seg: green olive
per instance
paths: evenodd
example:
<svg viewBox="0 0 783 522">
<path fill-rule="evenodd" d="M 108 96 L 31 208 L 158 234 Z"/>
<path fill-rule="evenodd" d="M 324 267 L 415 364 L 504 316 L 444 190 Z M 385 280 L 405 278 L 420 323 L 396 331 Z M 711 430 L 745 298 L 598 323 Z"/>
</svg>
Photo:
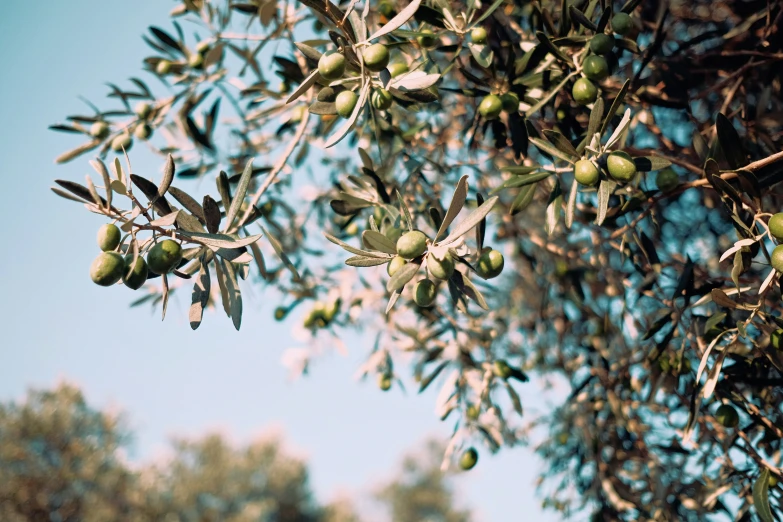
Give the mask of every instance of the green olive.
<svg viewBox="0 0 783 522">
<path fill-rule="evenodd" d="M 594 165 L 592 161 L 585 159 L 576 162 L 574 166 L 574 173 L 576 181 L 582 185 L 591 186 L 595 185 L 599 180 L 600 177 L 598 168 Z"/>
<path fill-rule="evenodd" d="M 426 235 L 419 231 L 415 230 L 407 232 L 401 236 L 396 245 L 398 255 L 406 259 L 412 259 L 421 256 L 427 250 L 427 239 Z"/>
<path fill-rule="evenodd" d="M 601 33 L 594 35 L 590 42 L 590 48 L 593 53 L 601 55 L 605 55 L 611 51 L 614 45 L 614 40 L 611 36 Z"/>
<path fill-rule="evenodd" d="M 627 182 L 632 180 L 636 174 L 636 166 L 633 160 L 629 154 L 623 151 L 613 151 L 607 158 L 606 162 L 608 172 L 616 181 Z"/>
<path fill-rule="evenodd" d="M 595 55 L 591 55 L 583 62 L 583 71 L 590 80 L 597 81 L 603 81 L 609 74 L 609 67 L 607 61 L 603 56 Z"/>
<path fill-rule="evenodd" d="M 478 26 L 471 30 L 470 36 L 472 43 L 481 45 L 486 43 L 488 39 L 488 32 L 484 27 Z"/>
<path fill-rule="evenodd" d="M 387 275 L 392 276 L 401 268 L 406 264 L 406 260 L 399 256 L 395 256 L 390 261 L 387 266 Z"/>
<path fill-rule="evenodd" d="M 95 259 L 91 265 L 90 270 L 90 277 L 95 284 L 106 287 L 116 284 L 122 277 L 125 267 L 124 259 L 121 255 L 115 252 L 101 252 Z"/>
<path fill-rule="evenodd" d="M 496 119 L 500 114 L 503 109 L 503 104 L 501 99 L 496 95 L 487 95 L 481 102 L 478 109 L 481 116 L 488 120 Z"/>
<path fill-rule="evenodd" d="M 769 220 L 768 225 L 770 233 L 778 242 L 783 241 L 783 213 L 775 213 Z"/>
<path fill-rule="evenodd" d="M 371 97 L 371 102 L 374 108 L 378 110 L 386 110 L 390 108 L 392 104 L 393 100 L 391 93 L 387 90 L 383 88 L 377 88 L 372 91 Z"/>
<path fill-rule="evenodd" d="M 122 276 L 122 280 L 125 286 L 133 290 L 136 290 L 142 286 L 146 281 L 148 277 L 148 267 L 143 257 L 138 256 L 135 263 L 131 266 L 133 259 L 133 254 L 129 254 L 124 257 L 125 268 Z"/>
<path fill-rule="evenodd" d="M 147 257 L 147 264 L 150 271 L 158 275 L 166 274 L 174 270 L 179 264 L 182 258 L 182 249 L 180 244 L 170 239 L 167 239 L 155 244 L 150 250 Z"/>
<path fill-rule="evenodd" d="M 352 114 L 358 102 L 358 97 L 355 92 L 347 90 L 339 93 L 335 100 L 336 109 L 339 115 L 344 118 L 349 118 Z"/>
<path fill-rule="evenodd" d="M 439 259 L 431 254 L 427 257 L 427 268 L 432 276 L 442 280 L 449 280 L 455 269 L 455 263 L 453 258 L 447 253 L 443 259 Z"/>
<path fill-rule="evenodd" d="M 379 72 L 385 69 L 389 62 L 390 57 L 388 49 L 384 44 L 377 43 L 370 46 L 363 51 L 362 55 L 364 62 L 366 68 L 374 72 Z"/>
<path fill-rule="evenodd" d="M 462 453 L 460 457 L 459 464 L 462 469 L 466 471 L 472 469 L 477 464 L 478 458 L 478 454 L 476 450 L 471 447 Z"/>
<path fill-rule="evenodd" d="M 421 307 L 430 307 L 435 301 L 437 297 L 437 289 L 435 284 L 428 279 L 418 281 L 414 289 L 414 302 Z"/>
<path fill-rule="evenodd" d="M 318 71 L 321 77 L 327 80 L 331 81 L 339 79 L 343 76 L 346 65 L 345 57 L 340 53 L 334 51 L 330 51 L 321 56 L 318 63 Z"/>
<path fill-rule="evenodd" d="M 579 78 L 574 84 L 572 91 L 572 96 L 576 102 L 582 105 L 587 105 L 594 102 L 597 99 L 598 91 L 595 85 L 587 78 Z"/>
<path fill-rule="evenodd" d="M 478 275 L 485 279 L 491 279 L 498 276 L 502 272 L 504 265 L 504 257 L 498 250 L 489 250 L 481 255 L 477 263 L 476 268 Z"/>
<path fill-rule="evenodd" d="M 116 250 L 120 243 L 121 239 L 121 231 L 115 224 L 104 224 L 99 229 L 97 235 L 97 244 L 102 251 L 112 251 Z"/>
</svg>

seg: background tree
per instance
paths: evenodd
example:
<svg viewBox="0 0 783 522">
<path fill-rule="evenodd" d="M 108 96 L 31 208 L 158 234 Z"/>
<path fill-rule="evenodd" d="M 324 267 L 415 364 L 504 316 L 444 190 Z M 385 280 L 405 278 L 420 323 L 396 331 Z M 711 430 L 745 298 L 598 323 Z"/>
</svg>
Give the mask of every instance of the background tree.
<svg viewBox="0 0 783 522">
<path fill-rule="evenodd" d="M 551 427 L 553 433 L 539 448 L 550 463 L 542 491 L 548 506 L 579 518 L 592 511 L 605 520 L 700 520 L 720 510 L 739 520 L 754 514 L 767 522 L 780 510 L 781 358 L 780 272 L 783 268 L 781 197 L 781 4 L 767 1 L 561 2 L 344 2 L 306 0 L 302 5 L 264 1 L 237 3 L 189 0 L 176 4 L 168 27 L 152 26 L 144 39 L 153 51 L 143 64 L 155 84 L 134 77 L 125 87 L 110 84 L 116 107 L 73 116 L 53 129 L 84 135 L 88 141 L 57 158 L 62 162 L 94 150 L 98 184 L 58 180 L 57 194 L 77 200 L 119 227 L 102 229 L 91 276 L 97 284 L 149 289 L 136 303 L 151 302 L 165 314 L 169 297 L 185 283 L 193 286 L 190 326 L 197 329 L 206 307 L 222 308 L 239 329 L 243 310 L 241 287 L 251 282 L 280 294 L 279 321 L 298 309 L 295 327 L 309 331 L 313 349 L 338 342 L 341 328 L 365 327 L 378 334 L 362 370 L 376 377 L 382 390 L 402 383 L 400 365 L 413 356 L 412 372 L 421 389 L 439 381 L 438 412 L 456 426 L 443 464 L 474 461 L 470 446 L 494 451 L 519 443 L 533 426 Z M 563 406 L 542 419 L 525 418 L 515 387 L 527 373 L 567 380 L 573 392 Z M 166 158 L 161 177 L 155 183 L 111 156 L 142 142 Z M 192 176 L 216 178 L 215 194 L 195 198 L 182 188 Z M 350 252 L 345 266 L 338 250 L 322 237 Z"/>
<path fill-rule="evenodd" d="M 86 403 L 80 391 L 71 385 L 61 385 L 52 391 L 31 390 L 24 402 L 0 404 L 0 513 L 4 522 L 58 520 L 62 521 L 203 522 L 211 521 L 240 522 L 361 522 L 352 500 L 344 497 L 326 505 L 318 504 L 310 489 L 306 462 L 285 451 L 280 437 L 263 436 L 242 447 L 234 447 L 219 435 L 173 441 L 172 456 L 158 463 L 129 466 L 121 451 L 130 438 L 118 415 L 95 409 Z M 443 473 L 432 467 L 435 446 L 428 445 L 429 469 L 406 461 L 406 478 L 390 480 L 385 498 L 393 507 L 389 520 L 400 522 L 424 519 L 410 516 L 414 513 L 426 514 L 434 521 L 468 521 L 470 513 L 453 510 L 449 482 Z M 415 485 L 416 494 L 409 499 L 411 511 L 400 511 L 401 494 L 411 494 Z"/>
</svg>

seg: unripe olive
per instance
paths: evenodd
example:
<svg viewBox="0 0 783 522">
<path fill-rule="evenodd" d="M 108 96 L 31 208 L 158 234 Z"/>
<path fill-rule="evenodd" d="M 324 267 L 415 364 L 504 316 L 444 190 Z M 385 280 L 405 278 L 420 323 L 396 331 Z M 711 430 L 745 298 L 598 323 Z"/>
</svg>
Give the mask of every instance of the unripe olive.
<svg viewBox="0 0 783 522">
<path fill-rule="evenodd" d="M 636 174 L 636 167 L 634 162 L 630 155 L 623 151 L 613 151 L 607 158 L 606 162 L 609 173 L 616 181 L 627 182 L 632 180 Z"/>
<path fill-rule="evenodd" d="M 779 480 L 776 475 L 770 474 L 768 478 L 768 488 L 774 488 L 778 485 L 779 481 Z"/>
<path fill-rule="evenodd" d="M 99 139 L 103 139 L 107 137 L 109 133 L 109 127 L 105 122 L 101 121 L 96 121 L 98 122 L 93 123 L 90 129 L 90 135 L 94 137 Z"/>
<path fill-rule="evenodd" d="M 137 290 L 146 282 L 148 275 L 148 267 L 146 262 L 143 257 L 138 256 L 135 263 L 133 263 L 133 254 L 129 254 L 125 256 L 124 261 L 125 265 L 122 280 L 125 286 L 133 290 Z"/>
<path fill-rule="evenodd" d="M 430 254 L 427 259 L 427 268 L 432 276 L 442 280 L 449 280 L 455 269 L 455 263 L 453 258 L 448 253 L 443 259 L 439 259 Z"/>
<path fill-rule="evenodd" d="M 116 152 L 122 152 L 123 150 L 127 151 L 131 149 L 132 145 L 132 139 L 130 135 L 126 133 L 117 136 L 112 140 L 111 145 L 112 150 Z"/>
<path fill-rule="evenodd" d="M 377 88 L 372 91 L 371 97 L 371 102 L 374 108 L 378 110 L 386 110 L 390 108 L 393 101 L 391 93 L 387 90 L 383 88 Z"/>
<path fill-rule="evenodd" d="M 460 467 L 464 470 L 469 470 L 473 468 L 477 464 L 478 458 L 478 454 L 476 450 L 471 447 L 462 453 L 459 463 Z"/>
<path fill-rule="evenodd" d="M 158 275 L 166 274 L 174 270 L 178 265 L 182 258 L 182 249 L 180 244 L 170 239 L 166 239 L 154 245 L 150 250 L 147 257 L 147 262 L 149 270 Z"/>
<path fill-rule="evenodd" d="M 349 118 L 353 112 L 358 100 L 358 96 L 352 91 L 347 90 L 339 93 L 335 100 L 336 109 L 339 115 L 344 118 Z"/>
<path fill-rule="evenodd" d="M 596 54 L 603 55 L 609 53 L 612 49 L 614 45 L 614 40 L 611 36 L 601 33 L 594 35 L 590 42 L 590 48 L 592 52 Z"/>
<path fill-rule="evenodd" d="M 783 272 L 783 245 L 777 245 L 773 250 L 771 254 L 771 266 L 779 272 Z"/>
<path fill-rule="evenodd" d="M 135 137 L 141 140 L 147 140 L 151 136 L 152 132 L 152 128 L 148 124 L 144 123 L 137 126 L 134 132 Z"/>
<path fill-rule="evenodd" d="M 656 187 L 663 192 L 668 192 L 679 186 L 679 177 L 675 171 L 669 167 L 658 172 L 656 179 Z"/>
<path fill-rule="evenodd" d="M 202 68 L 204 58 L 202 54 L 195 53 L 190 56 L 188 60 L 188 65 L 194 69 L 198 69 Z"/>
<path fill-rule="evenodd" d="M 171 62 L 167 60 L 160 60 L 156 66 L 156 73 L 161 76 L 166 75 L 170 72 Z"/>
<path fill-rule="evenodd" d="M 318 63 L 318 69 L 319 73 L 324 79 L 332 81 L 341 78 L 344 74 L 346 62 L 343 54 L 334 51 L 330 51 L 321 56 Z"/>
<path fill-rule="evenodd" d="M 115 224 L 104 224 L 99 229 L 97 235 L 97 244 L 102 251 L 114 251 L 119 246 L 121 239 L 121 231 Z"/>
<path fill-rule="evenodd" d="M 437 297 L 437 290 L 435 284 L 428 279 L 418 281 L 414 289 L 414 302 L 421 307 L 430 307 L 435 301 Z"/>
<path fill-rule="evenodd" d="M 437 39 L 432 30 L 428 29 L 424 29 L 419 32 L 421 33 L 425 33 L 417 37 L 417 41 L 422 48 L 428 49 L 432 48 L 436 45 Z"/>
<path fill-rule="evenodd" d="M 407 259 L 412 259 L 421 256 L 427 250 L 426 235 L 416 229 L 403 234 L 397 242 L 396 245 L 398 255 Z"/>
<path fill-rule="evenodd" d="M 286 316 L 288 312 L 287 308 L 281 307 L 277 307 L 274 312 L 274 316 L 275 320 L 279 321 L 283 320 Z"/>
<path fill-rule="evenodd" d="M 387 391 L 391 388 L 392 382 L 391 377 L 387 374 L 380 374 L 378 377 L 378 382 L 379 388 L 383 391 Z"/>
<path fill-rule="evenodd" d="M 500 98 L 495 95 L 487 95 L 481 102 L 478 109 L 481 116 L 488 120 L 496 119 L 500 114 L 503 108 L 503 104 Z"/>
<path fill-rule="evenodd" d="M 115 252 L 101 252 L 92 263 L 90 269 L 90 276 L 93 282 L 98 285 L 107 287 L 116 284 L 122 277 L 125 266 L 124 261 L 121 255 Z"/>
<path fill-rule="evenodd" d="M 484 44 L 487 42 L 488 36 L 487 30 L 483 26 L 478 26 L 473 28 L 470 34 L 471 41 L 476 44 Z"/>
<path fill-rule="evenodd" d="M 626 13 L 621 12 L 613 16 L 611 22 L 612 30 L 616 33 L 622 36 L 626 35 L 632 30 L 633 24 L 631 17 Z"/>
<path fill-rule="evenodd" d="M 783 241 L 783 213 L 776 213 L 769 219 L 768 226 L 771 234 L 775 239 L 779 241 Z"/>
<path fill-rule="evenodd" d="M 587 105 L 594 102 L 597 99 L 598 91 L 595 85 L 587 78 L 579 78 L 574 84 L 572 91 L 572 96 L 576 102 L 582 105 Z"/>
<path fill-rule="evenodd" d="M 480 414 L 480 410 L 478 406 L 472 404 L 466 408 L 466 417 L 471 421 L 475 421 L 479 418 Z"/>
<path fill-rule="evenodd" d="M 507 379 L 512 376 L 513 371 L 506 361 L 501 359 L 499 359 L 494 361 L 494 366 L 493 370 L 495 375 L 503 379 Z"/>
<path fill-rule="evenodd" d="M 739 423 L 739 416 L 735 408 L 728 404 L 722 404 L 716 411 L 715 416 L 716 420 L 723 426 L 729 428 L 735 428 Z"/>
<path fill-rule="evenodd" d="M 770 338 L 770 343 L 772 347 L 778 350 L 783 350 L 783 329 L 778 329 L 771 333 Z"/>
<path fill-rule="evenodd" d="M 392 276 L 401 268 L 406 264 L 406 260 L 399 256 L 394 256 L 390 261 L 387 266 L 387 275 Z"/>
<path fill-rule="evenodd" d="M 366 68 L 374 72 L 379 72 L 386 68 L 389 62 L 390 55 L 387 47 L 380 43 L 376 43 L 365 49 L 362 54 Z"/>
<path fill-rule="evenodd" d="M 591 55 L 583 62 L 583 71 L 590 80 L 597 81 L 603 81 L 609 74 L 609 67 L 607 61 L 603 56 L 595 55 Z"/>
<path fill-rule="evenodd" d="M 491 279 L 498 276 L 502 272 L 504 265 L 504 257 L 498 250 L 489 250 L 481 255 L 477 263 L 476 268 L 477 273 L 484 279 Z"/>
<path fill-rule="evenodd" d="M 519 98 L 517 94 L 513 92 L 507 92 L 500 97 L 502 105 L 502 111 L 509 113 L 517 113 L 519 110 Z"/>
<path fill-rule="evenodd" d="M 599 180 L 599 170 L 590 160 L 584 159 L 576 162 L 574 168 L 575 179 L 582 185 L 591 186 L 595 185 Z"/>
<path fill-rule="evenodd" d="M 391 16 L 394 11 L 394 4 L 390 1 L 386 0 L 382 0 L 378 5 L 378 12 L 382 15 L 387 18 Z"/>
<path fill-rule="evenodd" d="M 408 63 L 403 62 L 396 62 L 389 64 L 388 69 L 391 77 L 394 78 L 399 76 L 409 71 Z"/>
<path fill-rule="evenodd" d="M 138 117 L 142 119 L 146 119 L 152 111 L 152 107 L 148 102 L 144 101 L 140 101 L 135 107 L 135 112 Z"/>
</svg>

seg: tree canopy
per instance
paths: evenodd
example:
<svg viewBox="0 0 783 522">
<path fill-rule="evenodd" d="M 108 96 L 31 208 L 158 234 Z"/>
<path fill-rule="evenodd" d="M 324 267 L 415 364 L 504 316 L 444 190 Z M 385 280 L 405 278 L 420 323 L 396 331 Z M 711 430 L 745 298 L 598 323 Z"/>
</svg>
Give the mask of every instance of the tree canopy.
<svg viewBox="0 0 783 522">
<path fill-rule="evenodd" d="M 122 453 L 130 440 L 130 434 L 120 414 L 97 410 L 88 404 L 80 390 L 72 385 L 62 384 L 51 390 L 31 390 L 24 401 L 0 404 L 0 518 L 7 522 L 19 522 L 59 520 L 64 522 L 117 521 L 145 522 L 360 522 L 365 519 L 357 513 L 354 498 L 340 498 L 328 504 L 319 504 L 311 491 L 305 460 L 290 454 L 280 436 L 262 435 L 243 447 L 230 444 L 222 435 L 212 434 L 173 441 L 171 455 L 153 463 L 130 464 Z M 377 496 L 381 510 L 394 522 L 418 522 L 422 520 L 470 522 L 470 513 L 453 507 L 449 478 L 439 470 L 439 459 L 432 459 L 444 451 L 438 443 L 432 442 L 424 447 L 431 460 L 413 466 L 407 459 L 404 475 L 385 478 L 387 482 Z"/>
<path fill-rule="evenodd" d="M 273 316 L 307 332 L 314 346 L 339 346 L 341 333 L 353 327 L 373 335 L 362 371 L 376 379 L 382 391 L 414 381 L 419 390 L 439 385 L 438 414 L 455 427 L 442 466 L 472 467 L 481 453 L 520 444 L 536 426 L 550 433 L 537 447 L 548 463 L 540 488 L 546 506 L 579 519 L 592 512 L 598 520 L 702 520 L 721 511 L 736 520 L 774 520 L 780 511 L 783 359 L 780 274 L 783 269 L 783 128 L 781 3 L 764 1 L 497 1 L 387 0 L 360 1 L 188 0 L 176 3 L 169 22 L 155 21 L 143 38 L 150 49 L 140 75 L 110 87 L 108 103 L 51 128 L 80 135 L 82 144 L 56 158 L 63 163 L 91 152 L 96 173 L 83 184 L 59 179 L 54 191 L 105 218 L 98 240 L 101 251 L 90 270 L 94 283 L 147 289 L 133 303 L 156 306 L 165 317 L 170 296 L 191 291 L 190 326 L 198 329 L 207 308 L 222 309 L 238 330 L 246 313 L 242 289 L 254 284 L 281 299 Z M 539 380 L 566 379 L 572 392 L 560 407 L 537 419 L 525 414 L 517 390 L 531 373 Z M 163 157 L 159 175 L 134 173 L 131 148 L 144 145 Z M 215 191 L 195 197 L 193 178 L 215 179 Z"/>
</svg>

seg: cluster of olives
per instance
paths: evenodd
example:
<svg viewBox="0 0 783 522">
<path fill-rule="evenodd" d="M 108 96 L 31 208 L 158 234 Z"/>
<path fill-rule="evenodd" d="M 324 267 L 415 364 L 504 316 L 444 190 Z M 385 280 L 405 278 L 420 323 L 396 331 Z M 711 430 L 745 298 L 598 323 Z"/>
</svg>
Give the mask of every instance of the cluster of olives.
<svg viewBox="0 0 783 522">
<path fill-rule="evenodd" d="M 134 112 L 138 119 L 133 134 L 138 140 L 148 140 L 152 133 L 152 127 L 145 121 L 152 115 L 153 108 L 148 101 L 141 101 L 136 106 Z M 111 140 L 111 149 L 116 152 L 129 151 L 134 143 L 129 129 L 125 129 Z M 93 123 L 90 129 L 90 135 L 95 138 L 101 140 L 106 139 L 109 135 L 111 131 L 109 125 L 106 121 L 100 120 Z"/>
<path fill-rule="evenodd" d="M 632 157 L 627 153 L 623 151 L 612 151 L 606 158 L 606 169 L 611 177 L 615 180 L 623 183 L 630 182 L 635 176 L 637 172 L 636 166 Z M 600 173 L 599 168 L 594 160 L 586 159 L 581 159 L 574 164 L 574 176 L 578 183 L 587 186 L 593 186 L 597 184 L 600 178 Z"/>
<path fill-rule="evenodd" d="M 196 46 L 195 52 L 189 54 L 187 62 L 187 66 L 193 69 L 198 70 L 202 69 L 204 65 L 204 60 L 206 55 L 212 47 L 208 41 L 201 41 Z M 155 70 L 159 76 L 165 76 L 169 74 L 173 65 L 171 61 L 162 58 L 157 64 Z"/>
<path fill-rule="evenodd" d="M 495 94 L 491 94 L 483 98 L 479 105 L 479 114 L 487 120 L 493 120 L 498 118 L 501 112 L 512 113 L 518 113 L 520 101 L 517 94 L 509 91 L 500 95 Z"/>
<path fill-rule="evenodd" d="M 340 310 L 341 304 L 341 300 L 338 298 L 328 303 L 321 301 L 316 301 L 311 309 L 305 317 L 303 325 L 307 328 L 324 328 L 328 326 Z"/>
<path fill-rule="evenodd" d="M 771 236 L 779 243 L 773 250 L 771 254 L 771 266 L 779 272 L 783 272 L 783 213 L 776 213 L 769 220 L 768 225 Z"/>
<path fill-rule="evenodd" d="M 390 260 L 387 266 L 387 275 L 392 276 L 410 261 L 426 254 L 426 264 L 429 275 L 440 280 L 448 280 L 455 271 L 455 260 L 447 251 L 441 258 L 433 252 L 427 252 L 429 239 L 422 231 L 414 230 L 400 235 L 396 242 L 397 255 Z M 478 274 L 485 279 L 490 279 L 498 276 L 503 271 L 504 259 L 500 252 L 487 248 L 479 257 L 475 267 Z M 413 291 L 414 302 L 421 307 L 429 307 L 433 305 L 437 296 L 437 284 L 430 279 L 426 278 L 417 282 Z"/>
<path fill-rule="evenodd" d="M 323 79 L 332 82 L 342 78 L 346 69 L 346 60 L 343 54 L 336 51 L 330 51 L 322 55 L 318 63 L 318 72 Z M 358 95 L 353 90 L 343 90 L 335 95 L 333 90 L 322 89 L 323 96 L 319 93 L 319 101 L 334 101 L 338 115 L 348 119 L 353 112 L 358 101 Z M 362 58 L 365 68 L 372 72 L 379 72 L 389 67 L 390 55 L 388 48 L 380 42 L 366 47 L 362 53 Z M 375 87 L 371 93 L 370 100 L 373 106 L 378 110 L 386 110 L 390 108 L 393 100 L 391 93 L 386 89 L 381 87 Z M 407 71 L 407 64 L 395 64 L 394 71 L 390 71 L 391 76 L 397 76 Z M 334 99 L 326 99 L 332 96 Z"/>
<path fill-rule="evenodd" d="M 93 261 L 90 268 L 90 276 L 93 282 L 101 286 L 111 286 L 122 280 L 125 286 L 134 290 L 138 289 L 146 282 L 149 271 L 160 275 L 172 272 L 179 264 L 182 259 L 182 248 L 178 242 L 168 239 L 158 242 L 149 250 L 146 261 L 141 255 L 133 263 L 133 253 L 128 253 L 123 257 L 118 251 L 121 241 L 121 231 L 115 224 L 105 224 L 99 230 L 97 236 L 97 243 L 102 252 Z"/>
<path fill-rule="evenodd" d="M 598 33 L 590 41 L 589 47 L 592 54 L 585 59 L 582 65 L 582 70 L 584 77 L 578 79 L 574 84 L 572 90 L 572 96 L 579 105 L 589 105 L 597 100 L 598 90 L 594 82 L 601 82 L 609 76 L 609 66 L 605 56 L 611 52 L 614 46 L 614 37 L 603 33 Z M 630 16 L 625 13 L 618 13 L 612 19 L 611 23 L 613 32 L 621 36 L 627 35 L 634 26 Z"/>
</svg>

